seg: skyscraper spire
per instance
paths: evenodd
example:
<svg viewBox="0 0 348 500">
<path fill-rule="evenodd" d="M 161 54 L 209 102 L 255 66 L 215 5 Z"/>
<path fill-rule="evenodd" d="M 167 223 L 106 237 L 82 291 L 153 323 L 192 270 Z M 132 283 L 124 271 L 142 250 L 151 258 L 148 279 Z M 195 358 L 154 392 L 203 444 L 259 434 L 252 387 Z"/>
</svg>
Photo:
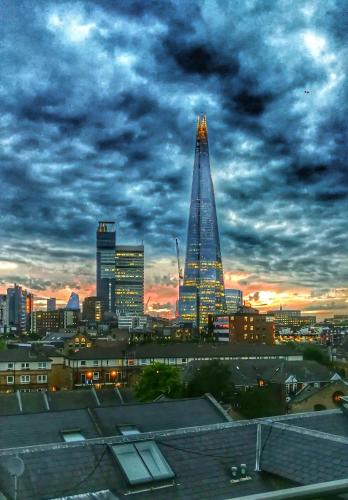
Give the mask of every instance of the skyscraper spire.
<svg viewBox="0 0 348 500">
<path fill-rule="evenodd" d="M 202 328 L 207 324 L 208 314 L 224 311 L 225 307 L 225 301 L 223 275 L 214 191 L 210 169 L 207 124 L 206 116 L 202 115 L 197 121 L 197 125 L 195 155 L 192 184 L 191 201 L 188 227 L 184 283 L 180 290 L 180 297 L 181 319 L 185 321 L 192 320 L 197 327 Z"/>
</svg>

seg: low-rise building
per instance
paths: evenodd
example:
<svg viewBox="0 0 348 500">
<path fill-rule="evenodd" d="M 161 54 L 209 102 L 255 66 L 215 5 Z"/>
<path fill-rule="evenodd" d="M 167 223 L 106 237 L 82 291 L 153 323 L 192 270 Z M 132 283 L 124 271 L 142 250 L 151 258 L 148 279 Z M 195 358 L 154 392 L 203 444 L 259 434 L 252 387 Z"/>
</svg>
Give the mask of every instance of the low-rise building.
<svg viewBox="0 0 348 500">
<path fill-rule="evenodd" d="M 208 331 L 216 340 L 221 342 L 248 343 L 273 344 L 275 331 L 273 318 L 271 315 L 261 314 L 256 310 L 249 308 L 245 308 L 244 310 L 231 315 L 210 315 L 208 322 Z"/>
<path fill-rule="evenodd" d="M 64 329 L 68 329 L 72 330 L 77 328 L 79 322 L 80 314 L 79 310 L 67 309 L 56 309 L 58 310 L 46 311 L 34 311 L 31 315 L 31 333 L 35 334 L 42 335 L 50 331 L 58 331 Z"/>
<path fill-rule="evenodd" d="M 26 348 L 19 348 L 15 349 L 10 349 L 0 352 L 0 392 L 13 392 L 17 390 L 24 391 L 44 391 L 48 390 L 50 383 L 50 377 L 52 365 L 52 361 L 45 353 L 38 353 Z"/>
</svg>

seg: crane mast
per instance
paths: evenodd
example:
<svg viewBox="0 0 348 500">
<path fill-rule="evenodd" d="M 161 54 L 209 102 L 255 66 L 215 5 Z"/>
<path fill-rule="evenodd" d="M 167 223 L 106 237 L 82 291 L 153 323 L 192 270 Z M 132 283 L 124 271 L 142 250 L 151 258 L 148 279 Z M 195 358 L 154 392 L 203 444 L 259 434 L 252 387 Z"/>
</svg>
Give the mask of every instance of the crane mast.
<svg viewBox="0 0 348 500">
<path fill-rule="evenodd" d="M 179 282 L 179 286 L 182 286 L 183 282 L 183 271 L 180 264 L 180 260 L 179 245 L 177 237 L 175 240 L 176 246 L 177 261 L 178 271 Z"/>
</svg>

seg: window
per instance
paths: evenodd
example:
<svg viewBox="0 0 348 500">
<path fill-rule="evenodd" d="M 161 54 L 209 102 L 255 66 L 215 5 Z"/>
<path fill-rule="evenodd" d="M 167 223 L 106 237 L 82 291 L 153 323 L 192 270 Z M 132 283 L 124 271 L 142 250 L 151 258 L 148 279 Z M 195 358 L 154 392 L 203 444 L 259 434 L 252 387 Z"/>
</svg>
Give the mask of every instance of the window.
<svg viewBox="0 0 348 500">
<path fill-rule="evenodd" d="M 22 363 L 21 364 L 21 368 L 24 369 L 29 369 L 29 364 L 28 362 L 24 362 Z"/>
<path fill-rule="evenodd" d="M 99 365 L 99 361 L 97 360 L 93 360 L 93 366 L 98 366 Z"/>
<path fill-rule="evenodd" d="M 81 432 L 80 429 L 73 429 L 69 430 L 65 430 L 61 431 L 62 436 L 64 441 L 67 442 L 74 442 L 78 441 L 85 440 L 85 438 Z"/>
<path fill-rule="evenodd" d="M 14 369 L 14 363 L 8 363 L 8 369 Z"/>
<path fill-rule="evenodd" d="M 187 359 L 186 358 L 182 358 L 182 363 L 186 363 L 187 361 Z"/>
<path fill-rule="evenodd" d="M 83 359 L 80 363 L 81 366 L 85 366 L 86 365 L 86 361 L 84 360 Z"/>
<path fill-rule="evenodd" d="M 30 383 L 30 376 L 28 375 L 21 375 L 20 378 L 20 383 L 23 384 Z"/>
<path fill-rule="evenodd" d="M 132 485 L 172 478 L 174 477 L 174 473 L 165 459 L 154 441 L 146 441 L 131 444 L 115 445 L 111 447 L 129 483 Z"/>
<path fill-rule="evenodd" d="M 169 364 L 175 364 L 176 360 L 176 358 L 169 358 Z"/>
<path fill-rule="evenodd" d="M 142 365 L 146 365 L 147 363 L 147 359 L 140 359 L 140 364 Z"/>
<path fill-rule="evenodd" d="M 46 369 L 47 365 L 47 363 L 45 362 L 39 362 L 38 367 L 40 369 Z"/>
<path fill-rule="evenodd" d="M 132 425 L 120 425 L 122 426 L 118 426 L 118 429 L 121 434 L 125 436 L 133 435 L 136 434 L 140 434 L 140 432 L 138 428 L 136 426 Z"/>
<path fill-rule="evenodd" d="M 40 383 L 47 383 L 47 375 L 38 375 L 37 378 L 37 382 Z"/>
<path fill-rule="evenodd" d="M 7 376 L 7 384 L 14 384 L 14 376 Z"/>
<path fill-rule="evenodd" d="M 93 372 L 93 380 L 99 380 L 99 372 Z"/>
</svg>

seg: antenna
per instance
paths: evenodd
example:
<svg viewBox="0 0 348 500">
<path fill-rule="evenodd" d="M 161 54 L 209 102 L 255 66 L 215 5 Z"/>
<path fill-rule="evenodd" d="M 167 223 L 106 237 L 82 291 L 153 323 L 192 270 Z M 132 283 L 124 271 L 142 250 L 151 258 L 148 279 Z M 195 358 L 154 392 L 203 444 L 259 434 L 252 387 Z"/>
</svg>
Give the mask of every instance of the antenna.
<svg viewBox="0 0 348 500">
<path fill-rule="evenodd" d="M 6 462 L 5 466 L 11 476 L 14 477 L 14 500 L 17 500 L 18 496 L 18 478 L 23 475 L 23 474 L 25 470 L 25 466 L 24 462 L 20 457 L 16 456 L 11 456 L 7 462 Z"/>
</svg>

